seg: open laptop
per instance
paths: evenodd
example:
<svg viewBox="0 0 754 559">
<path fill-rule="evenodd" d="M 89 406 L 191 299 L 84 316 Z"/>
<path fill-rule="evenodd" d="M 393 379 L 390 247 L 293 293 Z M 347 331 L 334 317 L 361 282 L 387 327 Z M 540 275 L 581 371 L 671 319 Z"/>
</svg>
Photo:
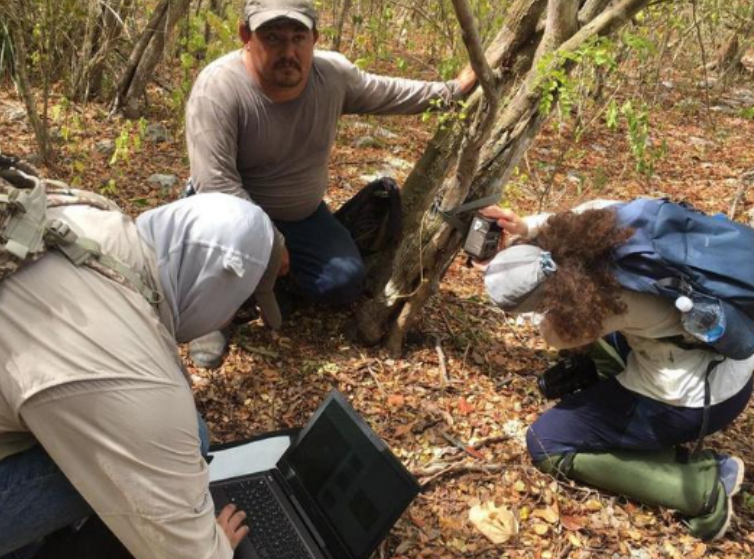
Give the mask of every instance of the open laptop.
<svg viewBox="0 0 754 559">
<path fill-rule="evenodd" d="M 338 391 L 333 390 L 283 455 L 274 469 L 210 483 L 210 489 L 218 512 L 231 501 L 247 513 L 250 532 L 236 550 L 235 559 L 368 559 L 421 488 L 415 479 Z"/>
</svg>

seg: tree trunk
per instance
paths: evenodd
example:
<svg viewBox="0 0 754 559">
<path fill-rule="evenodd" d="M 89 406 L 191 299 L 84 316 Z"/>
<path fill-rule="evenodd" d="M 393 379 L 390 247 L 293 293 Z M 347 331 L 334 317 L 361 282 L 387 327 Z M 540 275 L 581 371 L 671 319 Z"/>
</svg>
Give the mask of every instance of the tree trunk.
<svg viewBox="0 0 754 559">
<path fill-rule="evenodd" d="M 7 27 L 10 33 L 11 40 L 14 46 L 14 71 L 16 84 L 25 105 L 27 115 L 35 136 L 39 157 L 46 162 L 51 158 L 50 146 L 46 114 L 44 109 L 41 119 L 37 110 L 37 100 L 32 88 L 27 71 L 28 57 L 28 52 L 26 43 L 25 30 L 31 26 L 24 8 L 23 2 L 7 5 L 10 23 Z M 45 87 L 43 105 L 47 107 L 47 97 L 49 90 Z"/>
<path fill-rule="evenodd" d="M 113 104 L 113 111 L 122 111 L 127 118 L 138 118 L 143 112 L 142 99 L 145 94 L 147 85 L 163 55 L 167 43 L 177 23 L 186 13 L 190 4 L 190 0 L 161 0 L 137 42 L 126 66 L 119 80 Z"/>
<path fill-rule="evenodd" d="M 343 0 L 343 4 L 339 14 L 336 26 L 335 33 L 333 40 L 332 49 L 335 51 L 340 51 L 344 26 L 352 5 L 352 0 Z"/>
<path fill-rule="evenodd" d="M 78 101 L 86 101 L 101 94 L 103 76 L 107 60 L 122 33 L 123 23 L 128 17 L 131 10 L 132 0 L 104 0 L 92 5 L 89 12 L 84 37 L 84 45 L 81 52 L 79 61 L 74 65 L 74 69 L 71 87 L 72 97 Z"/>
<path fill-rule="evenodd" d="M 469 100 L 471 110 L 477 111 L 477 116 L 462 127 L 438 131 L 409 177 L 403 189 L 404 239 L 392 252 L 380 255 L 378 261 L 369 263 L 369 300 L 358 308 L 357 321 L 361 335 L 368 344 L 384 340 L 392 354 L 400 354 L 405 335 L 428 298 L 436 292 L 441 280 L 462 245 L 464 234 L 445 222 L 432 208 L 434 199 L 441 198 L 440 208 L 453 208 L 463 203 L 500 192 L 548 116 L 539 112 L 539 77 L 535 61 L 556 50 L 572 52 L 594 36 L 612 34 L 647 4 L 648 0 L 619 0 L 601 12 L 595 11 L 579 30 L 577 17 L 584 17 L 583 12 L 577 14 L 578 0 L 517 0 L 510 8 L 505 25 L 485 53 L 490 66 L 500 74 L 498 95 L 500 100 L 492 130 L 481 149 L 480 157 L 470 180 L 461 180 L 457 175 L 460 171 L 458 154 L 462 147 L 483 137 L 484 131 L 477 126 L 487 104 L 478 90 Z M 540 23 L 547 7 L 543 33 Z M 593 9 L 594 2 L 587 2 L 584 6 Z"/>
</svg>

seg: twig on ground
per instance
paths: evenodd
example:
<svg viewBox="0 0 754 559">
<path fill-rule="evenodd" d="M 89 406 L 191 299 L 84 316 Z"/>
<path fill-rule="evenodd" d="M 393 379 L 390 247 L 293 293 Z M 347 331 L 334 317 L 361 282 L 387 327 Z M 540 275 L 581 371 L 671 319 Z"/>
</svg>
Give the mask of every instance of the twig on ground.
<svg viewBox="0 0 754 559">
<path fill-rule="evenodd" d="M 451 337 L 455 340 L 456 336 L 456 335 L 447 317 L 445 309 L 441 306 L 439 308 L 441 317 Z"/>
<path fill-rule="evenodd" d="M 374 381 L 383 398 L 387 398 L 387 394 L 382 384 L 378 378 L 376 374 L 372 368 L 370 363 L 366 362 L 366 366 L 367 370 Z M 363 353 L 362 356 L 363 359 Z"/>
<path fill-rule="evenodd" d="M 466 346 L 465 350 L 464 350 L 461 368 L 461 371 L 464 371 L 466 366 L 468 355 L 472 344 L 469 342 Z"/>
<path fill-rule="evenodd" d="M 412 470 L 412 474 L 417 478 L 426 477 L 432 476 L 448 469 L 452 465 L 447 462 L 439 462 L 418 469 Z M 456 464 L 457 460 L 451 463 Z"/>
<path fill-rule="evenodd" d="M 507 464 L 478 464 L 461 462 L 452 464 L 441 470 L 427 477 L 426 471 L 419 470 L 412 473 L 419 478 L 426 477 L 421 484 L 422 488 L 426 488 L 438 479 L 445 476 L 454 476 L 469 473 L 495 474 L 503 472 L 507 468 Z"/>
<path fill-rule="evenodd" d="M 573 548 L 571 544 L 567 542 L 556 556 L 560 559 L 567 557 Z"/>
<path fill-rule="evenodd" d="M 440 369 L 441 377 L 441 385 L 445 386 L 450 383 L 450 379 L 448 373 L 446 365 L 446 361 L 439 337 L 436 337 L 435 342 L 435 349 L 437 354 L 438 360 L 438 364 Z"/>
<path fill-rule="evenodd" d="M 478 450 L 486 446 L 498 443 L 499 442 L 507 441 L 512 438 L 508 435 L 499 435 L 480 440 L 473 444 L 471 448 Z"/>
<path fill-rule="evenodd" d="M 466 444 L 459 440 L 455 438 L 443 430 L 439 430 L 439 432 L 444 439 L 455 447 L 472 457 L 481 460 L 485 460 L 485 457 L 470 445 Z"/>
</svg>

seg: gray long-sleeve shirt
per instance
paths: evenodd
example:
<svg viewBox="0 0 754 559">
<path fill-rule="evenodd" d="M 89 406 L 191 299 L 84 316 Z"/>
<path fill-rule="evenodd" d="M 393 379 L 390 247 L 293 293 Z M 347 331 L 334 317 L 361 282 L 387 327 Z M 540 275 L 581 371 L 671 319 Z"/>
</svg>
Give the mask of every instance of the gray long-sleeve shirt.
<svg viewBox="0 0 754 559">
<path fill-rule="evenodd" d="M 288 102 L 273 103 L 245 69 L 240 50 L 223 56 L 203 70 L 196 81 L 187 106 L 186 131 L 192 179 L 199 192 L 224 192 L 248 198 L 263 208 L 271 218 L 286 221 L 298 221 L 311 215 L 323 199 L 327 186 L 327 168 L 339 117 L 344 114 L 410 114 L 424 111 L 435 98 L 448 102 L 462 95 L 458 82 L 426 82 L 379 76 L 363 72 L 339 53 L 316 51 L 307 86 L 299 98 Z"/>
</svg>

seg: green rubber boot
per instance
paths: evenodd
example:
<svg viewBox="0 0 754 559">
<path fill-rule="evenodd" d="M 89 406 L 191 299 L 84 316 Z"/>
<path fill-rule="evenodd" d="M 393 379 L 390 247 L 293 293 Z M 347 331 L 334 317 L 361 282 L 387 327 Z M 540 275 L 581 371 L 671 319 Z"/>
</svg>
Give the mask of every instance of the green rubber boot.
<svg viewBox="0 0 754 559">
<path fill-rule="evenodd" d="M 691 534 L 704 540 L 718 539 L 727 531 L 732 511 L 730 499 L 721 483 L 715 453 L 708 450 L 702 451 L 697 457 L 691 458 L 673 449 L 661 451 L 644 452 L 638 451 L 619 451 L 600 453 L 565 454 L 553 456 L 537 464 L 538 468 L 546 473 L 580 481 L 597 488 L 619 494 L 648 505 L 658 505 L 676 510 L 690 519 L 688 523 Z"/>
</svg>

